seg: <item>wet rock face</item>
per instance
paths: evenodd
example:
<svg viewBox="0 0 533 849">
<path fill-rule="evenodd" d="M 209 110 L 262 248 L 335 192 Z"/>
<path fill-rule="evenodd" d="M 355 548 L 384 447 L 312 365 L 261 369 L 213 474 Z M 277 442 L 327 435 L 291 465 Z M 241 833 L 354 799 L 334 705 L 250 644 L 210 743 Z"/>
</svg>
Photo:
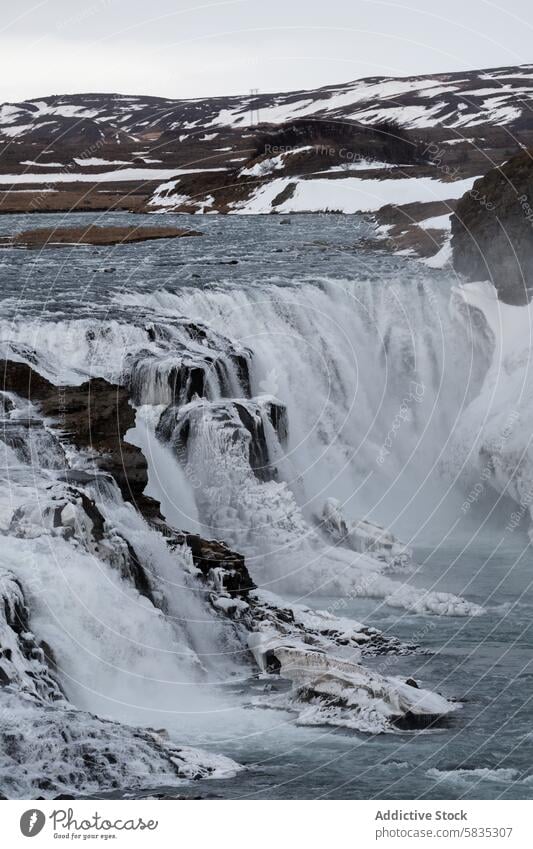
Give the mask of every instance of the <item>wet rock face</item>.
<svg viewBox="0 0 533 849">
<path fill-rule="evenodd" d="M 473 187 L 459 202 L 452 218 L 452 240 L 454 268 L 472 281 L 491 280 L 497 290 L 500 301 L 518 306 L 529 302 L 533 293 L 533 152 L 523 151 L 502 166 L 492 170 L 475 182 Z"/>
<path fill-rule="evenodd" d="M 70 436 L 77 447 L 96 453 L 96 463 L 101 470 L 110 473 L 117 483 L 125 500 L 142 504 L 143 512 L 157 511 L 157 506 L 143 495 L 147 482 L 147 463 L 140 449 L 123 441 L 124 434 L 135 425 L 135 412 L 129 403 L 127 390 L 96 377 L 78 387 L 66 387 L 63 391 L 55 392 L 42 402 L 43 413 L 57 420 L 59 426 Z"/>
<path fill-rule="evenodd" d="M 206 540 L 196 534 L 182 533 L 176 533 L 166 526 L 162 530 L 166 537 L 170 548 L 185 544 L 190 548 L 194 565 L 200 572 L 203 580 L 207 581 L 215 589 L 227 594 L 231 597 L 246 598 L 255 585 L 251 578 L 242 555 L 233 551 L 222 542 L 214 540 Z"/>
<path fill-rule="evenodd" d="M 16 393 L 20 397 L 38 404 L 43 414 L 79 449 L 89 452 L 99 469 L 112 475 L 120 488 L 125 501 L 135 502 L 146 516 L 158 515 L 158 505 L 143 494 L 147 481 L 147 464 L 141 449 L 123 441 L 124 433 L 135 425 L 135 411 L 129 404 L 128 392 L 125 388 L 108 382 L 101 378 L 93 378 L 79 386 L 55 386 L 25 363 L 3 360 L 0 364 L 0 390 Z"/>
<path fill-rule="evenodd" d="M 0 387 L 2 391 L 14 393 L 25 400 L 38 401 L 47 396 L 54 391 L 54 387 L 52 383 L 40 375 L 25 363 L 8 360 L 2 360 L 0 363 Z"/>
<path fill-rule="evenodd" d="M 188 457 L 191 442 L 202 438 L 203 431 L 207 428 L 212 435 L 216 434 L 229 445 L 242 446 L 242 457 L 259 480 L 264 481 L 276 480 L 278 475 L 277 469 L 270 455 L 267 433 L 268 426 L 274 430 L 278 440 L 282 444 L 286 443 L 288 432 L 288 420 L 285 406 L 269 396 L 262 396 L 258 398 L 212 402 L 197 402 L 183 407 L 169 406 L 162 414 L 156 430 L 158 438 L 169 443 L 180 457 Z"/>
<path fill-rule="evenodd" d="M 264 424 L 260 416 L 249 410 L 246 405 L 235 402 L 234 408 L 243 426 L 250 435 L 249 446 L 249 461 L 254 473 L 259 479 L 264 481 L 276 478 L 275 470 L 270 467 L 269 454 L 265 432 Z"/>
<path fill-rule="evenodd" d="M 30 616 L 21 584 L 11 573 L 3 570 L 0 573 L 0 689 L 6 688 L 10 691 L 21 691 L 30 699 L 45 702 L 63 701 L 63 694 L 54 676 L 55 660 L 52 650 L 45 642 L 39 642 L 30 629 Z"/>
<path fill-rule="evenodd" d="M 50 486 L 37 506 L 33 500 L 18 507 L 13 514 L 8 533 L 21 538 L 36 538 L 46 532 L 67 540 L 75 540 L 89 552 L 118 570 L 123 578 L 134 585 L 139 593 L 155 603 L 149 575 L 130 542 L 107 523 L 95 502 L 80 488 L 59 483 Z"/>
</svg>

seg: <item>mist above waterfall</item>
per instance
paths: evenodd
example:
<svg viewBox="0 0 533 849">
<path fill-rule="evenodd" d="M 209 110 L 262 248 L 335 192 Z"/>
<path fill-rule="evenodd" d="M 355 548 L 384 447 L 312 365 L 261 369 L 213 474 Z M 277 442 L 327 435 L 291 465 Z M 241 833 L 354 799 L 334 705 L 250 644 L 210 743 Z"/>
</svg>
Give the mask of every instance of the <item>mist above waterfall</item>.
<svg viewBox="0 0 533 849">
<path fill-rule="evenodd" d="M 287 482 L 307 520 L 320 513 L 327 497 L 339 497 L 348 516 L 366 515 L 411 533 L 409 507 L 423 491 L 422 500 L 448 486 L 447 465 L 456 425 L 472 398 L 478 394 L 490 355 L 450 312 L 451 281 L 439 276 L 402 280 L 399 274 L 387 287 L 374 280 L 354 281 L 320 279 L 293 287 L 256 283 L 248 288 L 218 287 L 213 290 L 182 289 L 178 294 L 161 290 L 148 296 L 127 296 L 125 302 L 142 304 L 164 317 L 179 313 L 207 322 L 209 327 L 229 335 L 233 343 L 251 350 L 251 396 L 274 395 L 286 405 L 289 428 L 287 445 L 277 454 L 276 463 L 280 478 Z"/>
</svg>

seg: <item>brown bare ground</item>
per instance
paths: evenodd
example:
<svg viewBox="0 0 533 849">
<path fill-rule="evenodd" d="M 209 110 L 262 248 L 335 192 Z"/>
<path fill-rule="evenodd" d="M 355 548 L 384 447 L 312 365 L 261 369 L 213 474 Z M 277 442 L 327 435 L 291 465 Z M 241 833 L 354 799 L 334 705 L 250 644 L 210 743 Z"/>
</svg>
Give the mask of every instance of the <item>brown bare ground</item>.
<svg viewBox="0 0 533 849">
<path fill-rule="evenodd" d="M 202 235 L 197 231 L 174 227 L 140 226 L 91 226 L 86 227 L 64 228 L 43 228 L 25 231 L 2 239 L 0 244 L 35 249 L 46 247 L 54 247 L 60 245 L 70 246 L 78 244 L 106 246 L 138 242 L 159 239 L 175 238 Z"/>
</svg>

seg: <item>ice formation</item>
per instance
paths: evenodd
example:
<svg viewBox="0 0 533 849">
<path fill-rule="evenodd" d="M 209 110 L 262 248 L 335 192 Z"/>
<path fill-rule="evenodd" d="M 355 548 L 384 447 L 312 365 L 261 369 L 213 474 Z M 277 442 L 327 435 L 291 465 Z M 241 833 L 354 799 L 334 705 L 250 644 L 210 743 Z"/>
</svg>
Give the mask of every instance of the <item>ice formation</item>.
<svg viewBox="0 0 533 849">
<path fill-rule="evenodd" d="M 120 297 L 128 322 L 112 317 L 3 325 L 4 379 L 24 362 L 31 370 L 33 393 L 7 389 L 2 395 L 3 490 L 0 505 L 3 610 L 0 667 L 8 725 L 0 770 L 7 795 L 85 794 L 115 788 L 170 785 L 188 778 L 232 773 L 237 764 L 182 746 L 179 718 L 215 708 L 226 680 L 275 680 L 280 685 L 252 695 L 255 706 L 287 711 L 302 725 L 324 724 L 374 733 L 422 727 L 444 720 L 458 705 L 396 675 L 366 668 L 365 656 L 412 654 L 418 650 L 371 627 L 283 597 L 372 598 L 413 613 L 473 616 L 484 612 L 478 605 L 454 594 L 424 589 L 410 579 L 415 565 L 410 545 L 360 510 L 359 487 L 373 469 L 375 490 L 398 478 L 414 456 L 420 480 L 436 467 L 435 444 L 444 444 L 459 411 L 474 415 L 478 389 L 491 377 L 484 366 L 475 367 L 466 396 L 445 356 L 461 361 L 468 354 L 468 340 L 443 353 L 441 342 L 455 318 L 448 313 L 445 293 L 427 291 L 408 280 L 401 293 L 370 286 L 327 281 L 298 287 L 192 290 Z M 132 413 L 119 438 L 125 469 L 119 469 L 116 444 L 104 445 L 101 430 L 113 415 L 113 393 Z M 93 395 L 94 428 L 81 434 L 75 417 Z M 414 336 L 401 328 L 407 296 L 412 319 L 426 331 Z M 30 769 L 24 764 L 30 739 L 39 756 Z M 134 492 L 128 491 L 128 463 L 135 474 Z M 63 405 L 48 396 L 62 386 Z M 155 716 L 170 736 L 153 731 Z"/>
</svg>

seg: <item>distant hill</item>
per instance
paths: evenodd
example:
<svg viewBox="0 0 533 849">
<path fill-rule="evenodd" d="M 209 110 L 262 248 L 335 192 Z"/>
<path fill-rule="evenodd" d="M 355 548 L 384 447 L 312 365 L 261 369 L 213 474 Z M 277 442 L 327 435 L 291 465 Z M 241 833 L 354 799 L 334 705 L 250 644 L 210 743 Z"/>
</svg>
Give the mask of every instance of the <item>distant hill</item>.
<svg viewBox="0 0 533 849">
<path fill-rule="evenodd" d="M 186 100 L 98 93 L 48 96 L 0 106 L 0 212 L 87 210 L 272 213 L 307 211 L 376 212 L 401 247 L 412 248 L 411 222 L 422 223 L 425 255 L 442 243 L 442 233 L 449 229 L 448 217 L 459 197 L 470 188 L 473 180 L 533 144 L 533 64 L 463 72 L 398 78 L 374 77 L 316 89 L 293 92 Z M 402 210 L 408 210 L 409 228 L 404 227 Z"/>
</svg>

